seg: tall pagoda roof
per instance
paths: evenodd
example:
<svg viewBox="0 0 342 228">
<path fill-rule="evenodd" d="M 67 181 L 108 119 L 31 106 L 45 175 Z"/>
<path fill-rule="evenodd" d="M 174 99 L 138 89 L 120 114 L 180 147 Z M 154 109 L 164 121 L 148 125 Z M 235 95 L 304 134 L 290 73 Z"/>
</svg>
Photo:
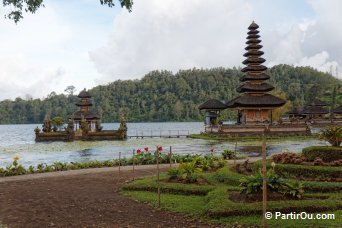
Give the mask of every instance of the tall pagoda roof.
<svg viewBox="0 0 342 228">
<path fill-rule="evenodd" d="M 245 73 L 243 77 L 239 80 L 245 83 L 237 88 L 237 92 L 242 93 L 242 95 L 230 101 L 226 104 L 228 108 L 245 107 L 268 107 L 272 108 L 279 107 L 283 106 L 286 102 L 282 99 L 267 93 L 275 88 L 271 84 L 264 82 L 270 78 L 264 71 L 268 68 L 261 64 L 265 62 L 265 59 L 261 57 L 264 53 L 264 52 L 260 50 L 262 47 L 259 32 L 257 29 L 260 27 L 253 21 L 248 28 L 247 36 L 246 49 L 245 47 L 246 52 L 243 56 L 247 58 L 242 63 L 247 66 L 240 70 Z"/>
<path fill-rule="evenodd" d="M 203 103 L 198 107 L 200 111 L 201 110 L 222 110 L 227 108 L 227 106 L 225 104 L 220 101 L 216 99 L 211 99 Z"/>
<path fill-rule="evenodd" d="M 247 81 L 259 80 L 264 81 L 262 80 L 267 80 L 271 77 L 270 76 L 264 73 L 251 74 L 250 72 L 246 74 L 240 78 L 240 81 L 244 82 Z"/>
<path fill-rule="evenodd" d="M 266 92 L 271 91 L 275 88 L 273 86 L 265 82 L 264 82 L 260 84 L 254 84 L 248 83 L 244 84 L 237 88 L 237 92 L 241 93 L 246 92 L 259 92 L 261 91 Z"/>
<path fill-rule="evenodd" d="M 284 106 L 285 102 L 284 100 L 274 96 L 270 94 L 264 94 L 256 96 L 252 96 L 249 94 L 244 94 L 226 103 L 227 108 L 233 108 L 240 107 L 244 108 L 255 107 L 279 107 Z"/>
<path fill-rule="evenodd" d="M 86 91 L 85 87 L 84 90 L 81 91 L 78 96 L 80 98 L 91 98 L 92 97 L 90 93 L 87 91 Z"/>
</svg>

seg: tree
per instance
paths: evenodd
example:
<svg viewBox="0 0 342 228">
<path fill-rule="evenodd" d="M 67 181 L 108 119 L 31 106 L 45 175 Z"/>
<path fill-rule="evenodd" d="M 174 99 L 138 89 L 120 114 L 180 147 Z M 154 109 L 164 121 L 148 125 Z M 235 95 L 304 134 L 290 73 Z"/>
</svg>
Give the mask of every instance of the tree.
<svg viewBox="0 0 342 228">
<path fill-rule="evenodd" d="M 71 85 L 69 86 L 67 86 L 67 87 L 64 91 L 68 93 L 69 96 L 73 96 L 75 91 L 76 91 L 76 90 L 75 86 Z"/>
<path fill-rule="evenodd" d="M 51 122 L 52 122 L 53 127 L 54 131 L 58 130 L 56 129 L 61 130 L 61 128 L 64 124 L 64 118 L 62 117 L 56 116 L 58 117 L 54 117 Z"/>
<path fill-rule="evenodd" d="M 22 19 L 23 17 L 23 11 L 28 12 L 34 14 L 40 7 L 44 7 L 44 3 L 43 5 L 44 0 L 3 0 L 3 6 L 5 7 L 9 7 L 12 11 L 6 15 L 5 14 L 5 18 L 8 18 L 12 20 L 16 23 Z M 130 13 L 132 8 L 133 2 L 133 0 L 118 0 L 122 8 L 125 7 Z M 108 5 L 106 6 L 111 7 L 115 6 L 113 0 L 100 0 L 100 4 L 103 5 Z"/>
</svg>

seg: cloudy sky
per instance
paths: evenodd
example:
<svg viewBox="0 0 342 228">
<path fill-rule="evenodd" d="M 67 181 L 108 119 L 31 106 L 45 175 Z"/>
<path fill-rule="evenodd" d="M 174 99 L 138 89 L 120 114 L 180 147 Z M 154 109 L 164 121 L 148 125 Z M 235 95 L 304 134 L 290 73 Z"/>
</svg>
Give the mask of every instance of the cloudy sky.
<svg viewBox="0 0 342 228">
<path fill-rule="evenodd" d="M 140 78 L 151 70 L 164 69 L 176 72 L 180 69 L 242 66 L 247 28 L 254 19 L 259 24 L 262 37 L 267 67 L 280 63 L 309 66 L 328 72 L 333 68 L 333 75 L 337 75 L 335 70 L 342 72 L 342 30 L 341 24 L 342 18 L 342 1 L 338 0 L 169 0 L 135 0 L 132 13 L 118 7 L 110 8 L 100 5 L 99 0 L 45 0 L 45 8 L 40 9 L 35 15 L 25 15 L 24 19 L 16 25 L 3 17 L 7 9 L 0 9 L 0 76 L 0 100 L 20 97 L 25 98 L 28 93 L 35 98 L 46 97 L 52 90 L 61 94 L 68 85 L 74 85 L 78 91 L 119 79 L 123 80 Z M 342 78 L 342 73 L 337 76 Z"/>
</svg>

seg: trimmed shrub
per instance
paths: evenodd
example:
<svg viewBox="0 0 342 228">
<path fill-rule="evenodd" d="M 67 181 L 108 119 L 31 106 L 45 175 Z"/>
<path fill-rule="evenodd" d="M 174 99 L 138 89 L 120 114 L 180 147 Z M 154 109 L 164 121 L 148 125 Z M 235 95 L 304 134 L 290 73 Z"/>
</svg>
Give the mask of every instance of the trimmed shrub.
<svg viewBox="0 0 342 228">
<path fill-rule="evenodd" d="M 309 178 L 319 178 L 317 179 L 326 178 L 341 178 L 342 174 L 341 169 L 340 167 L 322 166 L 303 165 L 291 164 L 276 164 L 275 168 L 275 172 L 282 177 L 287 178 L 298 178 L 302 177 Z M 253 164 L 253 169 L 256 173 L 262 166 L 262 165 L 261 161 L 258 161 Z M 271 168 L 271 165 L 268 161 L 267 166 L 269 168 Z"/>
<path fill-rule="evenodd" d="M 322 146 L 310 146 L 312 147 L 307 147 L 302 150 L 302 155 L 308 159 L 308 161 L 314 161 L 317 157 L 321 158 L 324 162 L 329 162 L 338 160 L 342 159 L 342 147 Z"/>
</svg>

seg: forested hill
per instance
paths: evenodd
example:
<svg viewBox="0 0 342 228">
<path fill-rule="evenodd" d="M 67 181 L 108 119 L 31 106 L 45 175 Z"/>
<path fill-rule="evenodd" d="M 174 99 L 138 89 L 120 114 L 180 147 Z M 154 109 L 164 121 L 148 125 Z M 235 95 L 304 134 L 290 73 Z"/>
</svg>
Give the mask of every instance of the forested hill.
<svg viewBox="0 0 342 228">
<path fill-rule="evenodd" d="M 152 71 L 139 80 L 116 81 L 109 84 L 95 87 L 90 90 L 95 103 L 95 108 L 102 113 L 103 122 L 111 122 L 119 120 L 120 113 L 124 113 L 129 121 L 203 121 L 203 116 L 198 109 L 199 104 L 211 98 L 222 100 L 229 100 L 238 95 L 236 88 L 242 83 L 238 80 L 242 75 L 240 69 L 215 68 L 211 69 L 192 69 L 179 71 L 175 75 L 167 71 Z M 276 88 L 273 92 L 284 96 L 295 105 L 305 103 L 316 96 L 329 102 L 334 86 L 338 85 L 340 90 L 341 81 L 326 73 L 319 72 L 309 67 L 294 67 L 286 65 L 277 65 L 268 70 L 268 74 L 272 77 L 270 81 Z M 77 99 L 75 95 L 57 94 L 53 92 L 44 99 L 33 99 L 25 100 L 18 98 L 13 101 L 5 100 L 0 102 L 0 124 L 38 123 L 42 122 L 47 113 L 52 117 L 59 116 L 67 119 L 70 114 L 76 110 L 75 103 Z M 232 112 L 224 111 L 225 118 L 233 117 Z M 341 94 L 336 102 L 341 103 Z M 77 93 L 84 88 L 78 88 Z"/>
</svg>

